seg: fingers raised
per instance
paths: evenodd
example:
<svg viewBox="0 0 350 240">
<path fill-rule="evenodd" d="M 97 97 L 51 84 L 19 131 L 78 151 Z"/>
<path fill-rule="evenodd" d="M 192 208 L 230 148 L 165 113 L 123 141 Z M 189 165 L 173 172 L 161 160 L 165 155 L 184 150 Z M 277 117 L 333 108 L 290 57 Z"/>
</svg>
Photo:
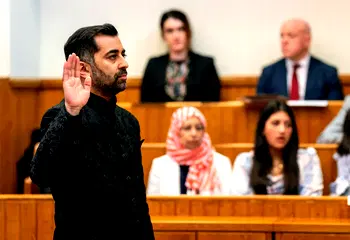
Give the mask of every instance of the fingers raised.
<svg viewBox="0 0 350 240">
<path fill-rule="evenodd" d="M 75 77 L 76 60 L 76 56 L 74 52 L 71 56 L 71 77 Z"/>
<path fill-rule="evenodd" d="M 80 78 L 80 60 L 78 56 L 74 53 L 70 55 L 69 56 L 67 60 L 64 64 L 63 75 L 63 81 L 68 80 L 68 79 L 73 77 L 76 78 Z"/>
<path fill-rule="evenodd" d="M 80 78 L 80 60 L 78 56 L 75 56 L 75 69 L 74 74 L 75 72 L 74 77 L 76 78 Z"/>
<path fill-rule="evenodd" d="M 64 64 L 63 75 L 63 81 L 67 81 L 72 75 L 71 69 L 72 63 L 72 57 L 70 54 L 67 60 Z"/>
</svg>

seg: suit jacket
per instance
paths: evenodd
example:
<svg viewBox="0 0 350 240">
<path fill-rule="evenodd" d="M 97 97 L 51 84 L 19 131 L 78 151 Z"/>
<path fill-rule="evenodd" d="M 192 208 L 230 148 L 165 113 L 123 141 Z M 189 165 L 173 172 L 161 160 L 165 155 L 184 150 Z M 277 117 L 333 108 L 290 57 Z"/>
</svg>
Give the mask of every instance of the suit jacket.
<svg viewBox="0 0 350 240">
<path fill-rule="evenodd" d="M 179 164 L 172 159 L 167 155 L 162 156 L 154 159 L 152 165 L 149 175 L 147 190 L 147 195 L 180 196 L 180 168 Z M 221 183 L 221 192 L 215 192 L 214 195 L 229 195 L 230 189 L 230 178 L 232 166 L 230 160 L 225 156 L 219 153 L 215 152 L 214 153 L 213 163 L 216 168 L 218 177 Z M 206 192 L 201 192 L 200 195 L 210 195 L 210 193 Z M 187 191 L 187 195 L 193 195 L 192 191 Z"/>
<path fill-rule="evenodd" d="M 342 139 L 343 135 L 343 126 L 347 112 L 348 111 L 350 110 L 350 95 L 347 95 L 341 108 L 337 115 L 327 126 L 320 135 L 317 140 L 317 143 L 340 143 Z"/>
<path fill-rule="evenodd" d="M 305 96 L 305 100 L 343 100 L 343 93 L 342 86 L 338 77 L 337 70 L 336 68 L 326 64 L 323 62 L 311 56 L 309 65 L 306 88 Z M 289 97 L 287 86 L 287 71 L 285 58 L 275 63 L 264 68 L 259 80 L 257 87 L 257 94 L 277 94 Z"/>
<path fill-rule="evenodd" d="M 215 67 L 213 58 L 202 56 L 191 51 L 189 53 L 190 61 L 189 72 L 186 80 L 187 94 L 184 99 L 184 101 L 201 101 L 205 102 L 220 101 L 220 94 L 221 84 Z M 169 54 L 167 54 L 162 56 L 151 58 L 148 63 L 143 78 L 141 88 L 141 102 L 170 102 L 174 101 L 165 93 L 166 77 L 166 70 L 169 60 Z"/>
</svg>

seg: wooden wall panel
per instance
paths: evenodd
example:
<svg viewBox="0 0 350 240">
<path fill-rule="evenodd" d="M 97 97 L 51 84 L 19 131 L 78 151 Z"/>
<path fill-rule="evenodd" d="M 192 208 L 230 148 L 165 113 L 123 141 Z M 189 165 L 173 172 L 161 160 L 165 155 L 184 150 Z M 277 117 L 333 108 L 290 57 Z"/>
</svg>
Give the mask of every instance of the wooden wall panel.
<svg viewBox="0 0 350 240">
<path fill-rule="evenodd" d="M 8 79 L 0 79 L 0 149 L 0 193 L 13 193 L 16 189 L 16 162 L 21 156 L 29 143 L 31 131 L 35 125 L 37 98 L 35 93 L 35 89 L 30 88 L 25 90 L 21 89 L 13 89 L 10 85 Z"/>
<path fill-rule="evenodd" d="M 296 233 L 279 233 L 277 234 L 276 235 L 276 240 L 350 240 L 350 234 L 320 234 Z"/>
<path fill-rule="evenodd" d="M 258 76 L 246 76 L 220 76 L 222 86 L 221 95 L 221 101 L 230 101 L 239 99 L 244 96 L 249 95 L 255 95 Z M 61 89 L 61 81 L 58 77 L 53 79 L 26 79 L 24 84 L 22 79 L 11 79 L 13 87 L 20 88 L 55 89 Z M 126 102 L 139 103 L 140 99 L 140 95 L 141 77 L 129 77 L 127 83 L 127 90 L 123 92 L 118 95 L 118 102 Z M 339 76 L 341 80 L 343 86 L 343 90 L 345 95 L 350 94 L 350 75 L 343 74 Z"/>
<path fill-rule="evenodd" d="M 158 240 L 196 240 L 196 233 L 194 232 L 168 232 L 158 231 L 160 232 L 155 232 L 155 239 Z"/>
<path fill-rule="evenodd" d="M 141 129 L 141 135 L 147 143 L 158 142 L 165 142 L 170 124 L 172 114 L 177 109 L 184 106 L 195 106 L 203 113 L 207 120 L 208 125 L 207 130 L 214 144 L 225 143 L 230 143 L 253 142 L 255 135 L 256 127 L 260 112 L 260 110 L 256 109 L 247 108 L 243 101 L 234 101 L 230 102 L 210 103 L 179 103 L 157 104 L 128 104 L 120 103 L 119 105 L 132 113 L 139 121 Z M 330 101 L 327 107 L 292 107 L 295 114 L 298 128 L 299 138 L 301 143 L 315 143 L 317 138 L 324 128 L 338 113 L 343 103 L 342 101 Z"/>
<path fill-rule="evenodd" d="M 278 225 L 275 229 L 283 230 L 298 231 L 297 227 L 299 222 L 306 224 L 309 219 L 315 220 L 320 219 L 325 222 L 325 225 L 332 227 L 331 221 L 335 221 L 339 224 L 344 223 L 345 225 L 349 224 L 350 214 L 350 209 L 347 205 L 346 197 L 331 197 L 327 196 L 317 197 L 291 196 L 249 196 L 211 197 L 204 197 L 178 196 L 174 197 L 160 196 L 148 196 L 148 202 L 151 216 L 177 216 L 182 217 L 187 216 L 216 217 L 214 216 L 231 217 L 250 217 L 252 222 L 261 218 L 270 221 L 271 219 Z M 273 220 L 277 216 L 278 221 Z"/>
<path fill-rule="evenodd" d="M 245 232 L 239 233 L 235 233 L 227 232 L 229 233 L 215 232 L 202 232 L 198 233 L 198 240 L 266 240 L 271 239 L 271 234 L 263 233 L 249 233 Z"/>
<path fill-rule="evenodd" d="M 47 90 L 38 92 L 38 107 L 36 117 L 36 125 L 39 126 L 40 126 L 41 121 L 42 117 L 48 109 L 49 109 L 60 102 L 63 98 L 63 92 L 62 90 L 54 89 L 49 89 Z"/>
</svg>

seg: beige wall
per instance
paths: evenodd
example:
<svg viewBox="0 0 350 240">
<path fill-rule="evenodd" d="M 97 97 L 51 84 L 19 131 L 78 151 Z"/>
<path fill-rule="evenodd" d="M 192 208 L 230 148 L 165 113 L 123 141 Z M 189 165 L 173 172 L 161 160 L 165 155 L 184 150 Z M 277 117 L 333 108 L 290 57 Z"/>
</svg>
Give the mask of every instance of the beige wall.
<svg viewBox="0 0 350 240">
<path fill-rule="evenodd" d="M 1 0 L 0 3 L 0 30 L 1 34 L 0 41 L 0 77 L 4 77 L 9 75 L 10 71 L 10 0 Z"/>
<path fill-rule="evenodd" d="M 116 25 L 127 50 L 129 65 L 129 72 L 132 77 L 141 75 L 148 59 L 151 55 L 164 52 L 164 47 L 159 36 L 158 24 L 160 15 L 162 11 L 171 7 L 178 7 L 188 13 L 194 32 L 193 46 L 195 50 L 215 56 L 217 66 L 221 75 L 238 74 L 258 74 L 262 66 L 279 57 L 279 28 L 282 21 L 290 17 L 302 17 L 311 22 L 314 37 L 311 51 L 316 55 L 338 66 L 340 73 L 350 73 L 350 50 L 349 46 L 350 38 L 350 20 L 349 16 L 350 6 L 350 0 L 338 0 L 334 1 L 326 0 L 243 0 L 179 0 L 175 1 L 161 0 L 130 0 L 126 1 L 104 0 L 81 0 L 77 1 L 63 0 L 60 1 L 41 1 L 42 20 L 41 24 L 41 68 L 40 75 L 45 76 L 60 76 L 62 67 L 63 55 L 62 47 L 67 37 L 77 28 L 87 24 L 95 24 L 110 22 Z"/>
<path fill-rule="evenodd" d="M 10 0 L 2 0 L 0 4 L 0 27 L 2 34 L 0 41 L 0 76 L 6 76 L 11 75 L 10 70 L 15 69 L 14 76 L 24 76 L 49 78 L 61 76 L 62 66 L 64 60 L 63 51 L 63 45 L 70 34 L 78 28 L 86 25 L 110 22 L 116 26 L 119 31 L 128 55 L 130 76 L 141 77 L 148 57 L 165 52 L 165 47 L 161 40 L 158 27 L 160 14 L 165 10 L 171 7 L 180 8 L 188 14 L 194 33 L 193 42 L 194 50 L 210 55 L 215 56 L 216 64 L 220 75 L 255 75 L 260 73 L 262 66 L 280 57 L 279 42 L 279 28 L 282 21 L 291 17 L 302 17 L 309 21 L 312 26 L 313 34 L 312 53 L 337 66 L 341 74 L 350 73 L 350 53 L 349 49 L 350 35 L 349 0 L 338 0 L 334 1 L 326 0 L 242 0 L 179 0 L 175 1 L 163 0 L 130 0 L 126 1 L 104 0 L 79 0 L 73 1 L 67 0 L 53 1 L 23 0 L 29 11 L 34 13 L 24 15 L 22 23 L 30 22 L 33 30 L 26 33 L 28 37 L 32 42 L 24 53 L 27 60 L 38 61 L 38 71 L 23 67 L 27 64 L 13 59 L 19 54 L 15 53 L 15 46 L 10 50 L 10 33 L 12 28 L 19 28 L 10 22 Z M 38 42 L 34 36 L 28 36 L 32 32 L 40 35 Z M 19 35 L 11 35 L 12 38 L 20 39 Z M 37 21 L 39 26 L 33 26 Z M 16 16 L 17 22 L 21 23 Z M 11 56 L 11 67 L 9 64 Z"/>
</svg>

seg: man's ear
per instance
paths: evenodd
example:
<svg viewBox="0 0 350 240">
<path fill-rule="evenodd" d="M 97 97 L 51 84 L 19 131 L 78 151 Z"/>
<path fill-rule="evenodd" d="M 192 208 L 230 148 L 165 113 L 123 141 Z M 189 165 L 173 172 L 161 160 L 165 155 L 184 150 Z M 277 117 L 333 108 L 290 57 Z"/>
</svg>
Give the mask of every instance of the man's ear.
<svg viewBox="0 0 350 240">
<path fill-rule="evenodd" d="M 80 76 L 81 80 L 86 80 L 84 79 L 88 76 L 91 76 L 91 66 L 87 63 L 80 61 Z"/>
</svg>

